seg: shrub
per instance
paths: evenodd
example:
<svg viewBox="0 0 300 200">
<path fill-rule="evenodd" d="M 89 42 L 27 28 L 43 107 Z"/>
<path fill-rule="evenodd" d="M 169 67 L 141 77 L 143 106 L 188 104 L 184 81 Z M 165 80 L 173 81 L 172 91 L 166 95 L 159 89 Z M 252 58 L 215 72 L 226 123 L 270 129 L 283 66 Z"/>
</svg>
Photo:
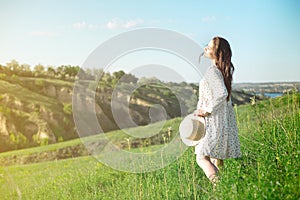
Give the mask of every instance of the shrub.
<svg viewBox="0 0 300 200">
<path fill-rule="evenodd" d="M 63 105 L 63 111 L 65 114 L 72 115 L 72 104 L 70 103 L 66 103 L 64 104 Z"/>
</svg>

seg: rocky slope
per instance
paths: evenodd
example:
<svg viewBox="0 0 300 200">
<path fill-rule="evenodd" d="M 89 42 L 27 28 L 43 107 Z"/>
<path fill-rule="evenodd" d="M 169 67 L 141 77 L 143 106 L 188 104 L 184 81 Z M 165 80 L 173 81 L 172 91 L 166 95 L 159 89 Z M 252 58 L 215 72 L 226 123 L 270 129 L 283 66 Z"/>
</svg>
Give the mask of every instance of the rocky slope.
<svg viewBox="0 0 300 200">
<path fill-rule="evenodd" d="M 56 79 L 21 77 L 11 77 L 7 76 L 0 79 L 0 152 L 40 145 L 44 145 L 72 139 L 78 137 L 77 131 L 75 127 L 72 108 L 73 82 Z M 129 104 L 129 113 L 133 121 L 139 125 L 145 125 L 152 121 L 149 112 L 155 115 L 156 120 L 167 117 L 168 119 L 180 116 L 181 112 L 179 102 L 169 89 L 164 89 L 157 86 L 141 87 L 134 95 L 129 96 L 119 92 L 117 99 L 128 98 Z M 97 115 L 98 121 L 104 132 L 117 129 L 119 128 L 115 121 L 111 108 L 111 98 L 112 90 L 107 87 L 101 90 L 97 90 L 95 107 Z M 184 102 L 185 110 L 186 114 L 195 108 L 197 101 L 197 88 L 191 89 L 191 87 L 181 87 L 177 85 L 178 92 L 180 90 L 182 96 L 191 97 L 190 102 Z M 233 92 L 233 102 L 239 105 L 249 101 L 250 95 L 242 92 Z M 113 106 L 117 106 L 120 112 L 126 107 L 122 101 Z M 81 97 L 81 101 L 85 103 L 89 102 L 93 102 L 89 96 Z M 84 109 L 80 112 L 84 114 L 89 112 L 77 104 L 77 109 Z M 88 133 L 89 122 L 86 122 L 86 128 Z M 163 107 L 166 113 L 158 111 Z M 96 134 L 93 130 L 89 130 L 91 134 Z M 162 107 L 155 107 L 154 105 L 161 105 Z M 122 126 L 127 126 L 126 122 Z"/>
<path fill-rule="evenodd" d="M 0 80 L 0 134 L 1 140 L 0 151 L 4 151 L 26 147 L 58 142 L 61 141 L 77 137 L 74 127 L 74 123 L 72 117 L 72 113 L 67 111 L 68 106 L 70 106 L 71 98 L 71 88 L 61 86 L 46 84 L 41 88 L 37 87 L 35 92 L 30 88 L 30 84 L 27 83 L 29 87 L 23 87 L 19 79 L 18 84 L 2 80 Z M 31 86 L 35 84 L 31 82 Z M 69 90 L 69 94 L 65 93 Z"/>
</svg>

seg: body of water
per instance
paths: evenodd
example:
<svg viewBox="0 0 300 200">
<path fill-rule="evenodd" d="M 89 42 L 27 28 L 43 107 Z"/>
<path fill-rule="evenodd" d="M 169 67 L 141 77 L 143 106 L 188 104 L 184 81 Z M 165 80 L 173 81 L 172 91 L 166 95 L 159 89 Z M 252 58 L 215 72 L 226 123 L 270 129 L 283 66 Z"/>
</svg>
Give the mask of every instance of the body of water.
<svg viewBox="0 0 300 200">
<path fill-rule="evenodd" d="M 281 93 L 264 93 L 265 96 L 273 98 L 278 97 L 284 95 Z"/>
</svg>

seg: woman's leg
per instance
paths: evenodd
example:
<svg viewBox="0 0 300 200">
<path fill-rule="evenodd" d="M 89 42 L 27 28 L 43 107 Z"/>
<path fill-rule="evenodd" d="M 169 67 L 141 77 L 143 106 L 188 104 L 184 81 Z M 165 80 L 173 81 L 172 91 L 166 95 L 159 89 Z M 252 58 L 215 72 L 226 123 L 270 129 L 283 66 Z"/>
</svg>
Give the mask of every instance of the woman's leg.
<svg viewBox="0 0 300 200">
<path fill-rule="evenodd" d="M 223 160 L 214 158 L 210 158 L 210 160 L 215 166 L 218 170 L 219 172 L 220 170 L 220 168 L 224 166 L 224 164 Z"/>
<path fill-rule="evenodd" d="M 202 157 L 197 154 L 196 159 L 197 164 L 201 167 L 207 177 L 207 178 L 211 179 L 211 177 L 213 177 L 217 175 L 218 170 L 216 166 L 210 161 L 210 157 L 206 156 Z"/>
</svg>

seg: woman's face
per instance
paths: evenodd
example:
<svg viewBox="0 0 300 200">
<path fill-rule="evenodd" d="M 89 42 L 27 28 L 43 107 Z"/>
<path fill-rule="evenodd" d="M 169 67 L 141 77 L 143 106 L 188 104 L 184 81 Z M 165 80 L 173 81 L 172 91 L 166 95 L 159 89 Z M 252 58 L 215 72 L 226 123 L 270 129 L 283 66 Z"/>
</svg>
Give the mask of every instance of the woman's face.
<svg viewBox="0 0 300 200">
<path fill-rule="evenodd" d="M 211 59 L 214 59 L 214 45 L 213 40 L 211 40 L 208 45 L 208 46 L 204 48 L 204 56 Z"/>
</svg>

